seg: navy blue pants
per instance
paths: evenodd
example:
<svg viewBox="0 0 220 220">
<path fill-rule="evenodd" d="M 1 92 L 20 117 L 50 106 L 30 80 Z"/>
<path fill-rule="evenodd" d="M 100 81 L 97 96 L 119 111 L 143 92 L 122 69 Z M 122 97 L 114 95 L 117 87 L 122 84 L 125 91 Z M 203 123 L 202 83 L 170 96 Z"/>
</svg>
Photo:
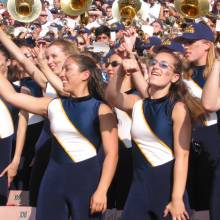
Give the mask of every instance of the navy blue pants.
<svg viewBox="0 0 220 220">
<path fill-rule="evenodd" d="M 220 159 L 220 135 L 219 130 L 216 124 L 211 126 L 205 127 L 201 127 L 194 129 L 192 135 L 193 141 L 191 150 L 189 170 L 189 180 L 188 187 L 190 198 L 190 203 L 191 207 L 197 210 L 210 210 L 211 220 L 220 220 L 220 167 L 219 163 Z"/>
<path fill-rule="evenodd" d="M 173 161 L 167 163 L 160 166 L 154 167 L 138 168 L 134 168 L 133 180 L 132 183 L 128 198 L 126 202 L 124 211 L 122 215 L 122 220 L 135 220 L 133 219 L 142 220 L 172 220 L 171 215 L 163 219 L 163 213 L 166 206 L 171 200 L 172 188 L 173 165 Z M 190 215 L 190 211 L 187 197 L 185 194 L 184 199 L 186 209 Z"/>
<path fill-rule="evenodd" d="M 91 196 L 95 191 L 99 182 L 101 169 L 100 164 L 98 157 L 94 157 L 87 160 L 77 163 L 68 163 L 58 162 L 51 158 L 48 165 L 41 183 L 38 199 L 37 209 L 36 220 L 69 220 L 70 215 L 72 220 L 96 220 L 100 219 L 100 215 L 90 215 L 90 208 L 89 210 Z"/>
<path fill-rule="evenodd" d="M 38 122 L 40 123 L 33 124 L 28 126 L 27 131 L 26 138 L 23 151 L 22 153 L 21 160 L 19 167 L 19 169 L 17 175 L 14 180 L 14 188 L 18 190 L 29 190 L 29 184 L 30 180 L 31 170 L 30 164 L 33 159 L 35 152 L 35 144 L 38 139 L 41 132 L 42 126 L 43 126 L 43 122 Z"/>
<path fill-rule="evenodd" d="M 12 142 L 13 137 L 11 136 L 8 137 L 3 139 L 0 139 L 0 172 L 2 172 L 9 164 L 11 160 Z M 6 205 L 8 194 L 8 186 L 7 175 L 4 175 L 4 176 L 0 178 L 0 206 L 2 206 Z"/>
<path fill-rule="evenodd" d="M 210 202 L 210 220 L 219 220 L 220 218 L 220 160 L 219 160 L 217 165 L 216 165 L 214 170 L 213 181 L 211 197 Z"/>
<path fill-rule="evenodd" d="M 127 148 L 123 145 L 119 145 L 119 158 L 117 166 L 116 172 L 111 185 L 108 192 L 108 209 L 112 209 L 115 208 L 121 211 L 124 207 L 129 191 L 131 185 L 133 168 L 132 165 L 132 150 L 131 148 Z"/>
<path fill-rule="evenodd" d="M 49 120 L 45 119 L 44 122 L 42 130 L 38 140 L 35 146 L 35 158 L 31 173 L 30 182 L 30 205 L 34 207 L 37 205 L 38 191 L 39 193 L 40 184 L 49 161 L 51 149 L 51 135 L 49 123 Z"/>
</svg>

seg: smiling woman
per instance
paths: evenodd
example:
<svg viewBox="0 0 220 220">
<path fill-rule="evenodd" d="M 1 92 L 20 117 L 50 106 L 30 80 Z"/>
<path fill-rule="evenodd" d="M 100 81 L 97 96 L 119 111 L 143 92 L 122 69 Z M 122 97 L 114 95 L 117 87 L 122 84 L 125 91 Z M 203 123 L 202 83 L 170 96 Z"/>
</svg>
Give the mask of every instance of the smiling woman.
<svg viewBox="0 0 220 220">
<path fill-rule="evenodd" d="M 50 161 L 44 175 L 40 188 L 37 207 L 37 220 L 59 220 L 68 219 L 70 212 L 72 219 L 77 220 L 81 219 L 86 220 L 98 220 L 102 212 L 106 210 L 107 202 L 107 192 L 116 168 L 118 147 L 117 138 L 117 128 L 116 121 L 111 109 L 98 98 L 102 97 L 102 84 L 101 75 L 96 65 L 92 59 L 86 56 L 80 55 L 75 55 L 68 58 L 65 63 L 61 77 L 64 83 L 66 90 L 70 93 L 70 97 L 66 98 L 63 97 L 54 99 L 49 97 L 37 98 L 26 95 L 16 93 L 7 80 L 0 76 L 0 94 L 10 103 L 16 106 L 37 114 L 48 116 L 53 137 L 52 151 L 50 157 Z M 104 160 L 101 167 L 99 159 L 100 150 L 103 146 L 104 156 Z"/>
<path fill-rule="evenodd" d="M 131 94 L 121 93 L 121 87 L 123 79 L 126 74 L 132 75 L 133 79 L 136 83 L 141 80 L 141 85 L 143 85 L 144 78 L 141 73 L 136 59 L 124 59 L 122 62 L 122 70 L 125 74 L 118 73 L 114 75 L 107 88 L 106 95 L 109 102 L 114 106 L 132 115 L 132 120 L 131 135 L 133 143 L 133 179 L 131 187 L 122 217 L 123 220 L 144 219 L 169 219 L 168 214 L 172 215 L 172 219 L 188 219 L 190 215 L 190 210 L 185 189 L 187 176 L 191 126 L 191 119 L 196 120 L 201 117 L 203 112 L 196 115 L 195 106 L 200 104 L 190 95 L 181 77 L 182 68 L 181 61 L 176 55 L 170 52 L 160 51 L 148 65 L 149 78 L 145 84 L 145 100 Z M 164 186 L 161 189 L 161 180 Z"/>
</svg>

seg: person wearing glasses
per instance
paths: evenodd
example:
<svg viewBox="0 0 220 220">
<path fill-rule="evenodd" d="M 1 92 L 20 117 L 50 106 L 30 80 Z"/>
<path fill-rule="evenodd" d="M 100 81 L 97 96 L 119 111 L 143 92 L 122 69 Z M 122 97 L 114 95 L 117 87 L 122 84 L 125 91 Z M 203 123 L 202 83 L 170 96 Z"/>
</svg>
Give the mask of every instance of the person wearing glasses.
<svg viewBox="0 0 220 220">
<path fill-rule="evenodd" d="M 106 211 L 107 201 L 107 192 L 112 179 L 114 175 L 117 164 L 118 152 L 117 127 L 116 121 L 112 110 L 102 101 L 104 96 L 103 92 L 104 88 L 100 72 L 93 60 L 87 56 L 81 55 L 71 55 L 66 60 L 63 66 L 63 70 L 60 76 L 63 84 L 64 90 L 70 94 L 68 98 L 63 97 L 57 98 L 46 97 L 38 98 L 26 95 L 16 93 L 8 81 L 0 76 L 0 94 L 10 103 L 18 107 L 37 114 L 47 116 L 50 121 L 50 128 L 53 135 L 52 147 L 52 151 L 50 155 L 50 160 L 41 183 L 38 200 L 36 220 L 62 220 L 70 218 L 76 220 L 96 220 L 100 219 L 100 212 Z M 104 159 L 101 164 L 99 155 L 104 152 Z"/>
<path fill-rule="evenodd" d="M 132 183 L 122 216 L 122 220 L 131 220 L 136 219 L 140 220 L 151 219 L 161 220 L 162 219 L 178 219 L 185 220 L 190 218 L 190 209 L 185 190 L 187 178 L 189 153 L 191 132 L 191 120 L 202 120 L 202 114 L 198 116 L 196 106 L 199 105 L 198 100 L 194 99 L 190 94 L 182 79 L 182 63 L 178 56 L 169 51 L 160 51 L 148 62 L 148 80 L 146 81 L 140 71 L 138 63 L 135 59 L 123 59 L 121 66 L 122 71 L 119 71 L 110 81 L 106 91 L 106 98 L 112 105 L 128 113 L 132 118 L 131 132 L 133 157 L 133 178 Z M 122 93 L 121 90 L 122 83 L 126 74 L 131 74 L 135 82 L 137 75 L 145 89 L 145 97 L 142 99 L 131 94 Z"/>
</svg>

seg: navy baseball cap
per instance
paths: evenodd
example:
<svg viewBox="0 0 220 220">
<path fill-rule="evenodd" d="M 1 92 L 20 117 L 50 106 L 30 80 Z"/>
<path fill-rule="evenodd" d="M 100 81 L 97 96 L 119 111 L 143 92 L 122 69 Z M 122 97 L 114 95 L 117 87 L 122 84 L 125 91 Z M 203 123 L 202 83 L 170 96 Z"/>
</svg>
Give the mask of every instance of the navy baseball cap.
<svg viewBox="0 0 220 220">
<path fill-rule="evenodd" d="M 175 38 L 175 41 L 179 41 L 180 42 L 186 40 L 203 40 L 201 39 L 207 40 L 213 42 L 214 42 L 215 39 L 214 34 L 208 25 L 207 25 L 203 23 L 199 22 L 200 23 L 192 23 L 188 26 L 186 28 L 183 32 L 182 35 Z"/>
<path fill-rule="evenodd" d="M 110 28 L 111 28 L 111 31 L 116 31 L 117 32 L 121 30 L 124 30 L 125 28 L 125 27 L 122 23 L 118 22 L 116 22 L 112 24 Z"/>
<path fill-rule="evenodd" d="M 167 39 L 163 40 L 162 44 L 157 48 L 157 52 L 159 50 L 166 49 L 170 50 L 174 52 L 178 52 L 182 53 L 184 52 L 184 48 L 181 43 L 177 42 L 172 39 Z"/>
<path fill-rule="evenodd" d="M 145 41 L 143 45 L 143 49 L 148 49 L 153 46 L 160 46 L 161 44 L 161 39 L 155 36 L 151 36 L 153 37 L 148 37 L 146 41 Z"/>
<path fill-rule="evenodd" d="M 75 30 L 79 33 L 86 33 L 90 34 L 91 32 L 92 31 L 87 28 L 78 26 L 78 27 L 75 28 Z"/>
</svg>

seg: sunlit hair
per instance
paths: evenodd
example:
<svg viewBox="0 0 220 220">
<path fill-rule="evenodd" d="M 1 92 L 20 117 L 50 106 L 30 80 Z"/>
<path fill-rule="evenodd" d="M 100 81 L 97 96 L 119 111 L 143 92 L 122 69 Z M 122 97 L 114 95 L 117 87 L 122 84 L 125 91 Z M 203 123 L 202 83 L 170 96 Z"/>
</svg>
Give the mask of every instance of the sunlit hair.
<svg viewBox="0 0 220 220">
<path fill-rule="evenodd" d="M 61 48 L 64 53 L 68 56 L 75 55 L 75 54 L 79 54 L 79 51 L 77 47 L 76 48 L 76 43 L 68 40 L 63 39 L 59 39 L 54 41 L 47 47 L 56 46 L 57 46 Z"/>
<path fill-rule="evenodd" d="M 206 65 L 203 74 L 204 78 L 207 78 L 212 69 L 213 64 L 215 59 L 215 47 L 214 43 L 206 40 L 203 41 L 210 43 L 210 48 L 208 50 L 206 61 Z M 193 74 L 193 69 L 194 65 L 188 61 L 186 59 L 182 58 L 182 62 L 184 67 L 184 79 L 188 79 L 188 80 L 192 78 Z"/>
<path fill-rule="evenodd" d="M 93 97 L 100 100 L 104 100 L 104 86 L 105 86 L 103 81 L 102 74 L 101 70 L 97 66 L 96 62 L 91 57 L 84 55 L 80 54 L 76 55 L 72 55 L 68 57 L 68 59 L 72 59 L 78 66 L 79 71 L 82 72 L 87 70 L 90 72 L 90 76 L 88 80 L 88 86 L 89 94 Z"/>
<path fill-rule="evenodd" d="M 208 43 L 210 43 L 210 47 L 208 52 L 206 66 L 204 72 L 204 78 L 207 78 L 210 72 L 211 72 L 215 57 L 215 47 L 214 43 L 210 42 Z"/>
<path fill-rule="evenodd" d="M 192 96 L 182 78 L 182 73 L 183 69 L 182 60 L 175 54 L 171 52 L 167 51 L 160 51 L 160 52 L 156 54 L 165 53 L 173 57 L 174 61 L 174 72 L 180 74 L 180 77 L 178 81 L 174 83 L 172 83 L 168 94 L 171 101 L 172 102 L 180 101 L 186 104 L 187 108 L 188 107 L 191 118 L 194 121 L 198 121 L 198 120 L 202 122 L 205 120 L 205 116 L 207 113 L 203 107 L 199 98 Z"/>
</svg>

